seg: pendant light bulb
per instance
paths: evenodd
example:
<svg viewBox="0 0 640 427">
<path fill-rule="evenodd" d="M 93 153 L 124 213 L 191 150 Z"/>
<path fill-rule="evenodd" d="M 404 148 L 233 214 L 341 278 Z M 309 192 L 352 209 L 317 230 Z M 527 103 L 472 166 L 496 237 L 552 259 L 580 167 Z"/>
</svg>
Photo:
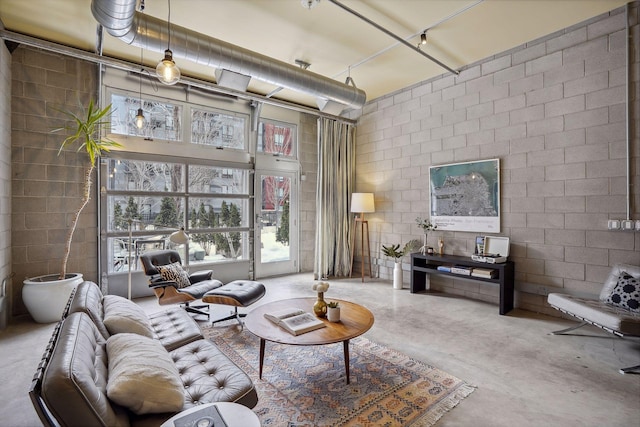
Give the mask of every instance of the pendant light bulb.
<svg viewBox="0 0 640 427">
<path fill-rule="evenodd" d="M 145 127 L 146 121 L 143 113 L 143 109 L 139 108 L 137 111 L 137 115 L 135 117 L 135 124 L 138 129 L 141 129 Z"/>
<path fill-rule="evenodd" d="M 427 41 L 427 38 L 426 31 L 422 33 L 420 37 L 421 43 L 422 45 L 426 45 Z"/>
<path fill-rule="evenodd" d="M 175 63 L 172 57 L 172 51 L 168 48 L 165 52 L 164 57 L 158 64 L 156 68 L 156 73 L 160 81 L 164 84 L 169 85 L 173 85 L 179 81 L 181 74 L 179 69 Z"/>
</svg>

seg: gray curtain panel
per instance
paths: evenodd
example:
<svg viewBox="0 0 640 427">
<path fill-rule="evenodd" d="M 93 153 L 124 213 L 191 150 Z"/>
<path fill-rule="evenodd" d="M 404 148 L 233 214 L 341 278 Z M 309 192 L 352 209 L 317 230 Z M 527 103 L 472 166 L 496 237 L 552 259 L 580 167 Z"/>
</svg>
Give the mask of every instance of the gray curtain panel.
<svg viewBox="0 0 640 427">
<path fill-rule="evenodd" d="M 315 279 L 342 276 L 348 276 L 351 271 L 351 250 L 350 246 L 353 230 L 350 211 L 350 198 L 355 185 L 355 127 L 349 124 L 325 118 L 318 118 L 318 175 L 316 195 L 316 206 L 317 204 L 314 274 Z"/>
</svg>

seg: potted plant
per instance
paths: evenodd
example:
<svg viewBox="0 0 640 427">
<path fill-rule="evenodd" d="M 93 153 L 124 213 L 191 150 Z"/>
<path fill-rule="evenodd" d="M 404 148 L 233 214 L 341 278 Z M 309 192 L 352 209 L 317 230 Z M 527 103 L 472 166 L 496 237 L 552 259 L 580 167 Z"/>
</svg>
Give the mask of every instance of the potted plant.
<svg viewBox="0 0 640 427">
<path fill-rule="evenodd" d="M 431 223 L 429 218 L 416 217 L 416 223 L 419 228 L 421 228 L 424 234 L 424 243 L 422 247 L 420 247 L 420 251 L 423 256 L 428 252 L 428 246 L 427 242 L 428 232 L 437 229 L 437 225 Z"/>
<path fill-rule="evenodd" d="M 337 301 L 331 301 L 327 304 L 328 308 L 327 315 L 327 319 L 331 322 L 339 322 L 340 320 L 340 309 L 339 302 Z"/>
<path fill-rule="evenodd" d="M 37 323 L 48 323 L 60 320 L 63 311 L 71 292 L 83 278 L 81 273 L 67 273 L 67 265 L 71 249 L 72 239 L 82 212 L 89 202 L 92 188 L 92 176 L 95 169 L 97 160 L 104 152 L 108 152 L 114 147 L 120 147 L 120 144 L 100 135 L 100 126 L 108 124 L 108 118 L 112 110 L 111 104 L 101 109 L 91 100 L 83 116 L 67 111 L 59 110 L 73 122 L 73 126 L 56 129 L 53 131 L 67 130 L 73 133 L 63 140 L 58 151 L 58 156 L 65 147 L 79 143 L 77 150 L 85 152 L 87 156 L 87 169 L 85 173 L 81 203 L 74 213 L 72 221 L 69 228 L 59 273 L 29 278 L 23 282 L 22 297 L 27 309 Z"/>
<path fill-rule="evenodd" d="M 401 258 L 415 250 L 419 247 L 420 243 L 418 240 L 411 240 L 405 244 L 401 251 L 400 248 L 400 244 L 398 244 L 387 246 L 382 245 L 382 250 L 383 254 L 394 259 L 394 266 L 393 285 L 394 289 L 402 289 L 403 280 L 401 262 Z"/>
</svg>

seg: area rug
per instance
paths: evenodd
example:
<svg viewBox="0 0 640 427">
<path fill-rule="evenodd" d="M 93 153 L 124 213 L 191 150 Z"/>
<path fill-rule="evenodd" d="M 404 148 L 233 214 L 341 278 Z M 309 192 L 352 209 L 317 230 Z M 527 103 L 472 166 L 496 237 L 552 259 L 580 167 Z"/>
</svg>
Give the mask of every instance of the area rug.
<svg viewBox="0 0 640 427">
<path fill-rule="evenodd" d="M 262 381 L 258 377 L 259 353 L 259 339 L 247 330 L 241 331 L 238 326 L 218 326 L 203 329 L 204 336 L 211 340 L 232 360 L 252 378 L 260 400 L 253 410 L 259 417 L 263 426 L 281 427 L 324 426 L 410 426 L 414 427 L 431 426 L 473 391 L 474 387 L 447 373 L 362 337 L 350 341 L 350 384 L 346 384 L 343 348 L 342 343 L 320 346 L 292 346 L 266 342 Z"/>
</svg>

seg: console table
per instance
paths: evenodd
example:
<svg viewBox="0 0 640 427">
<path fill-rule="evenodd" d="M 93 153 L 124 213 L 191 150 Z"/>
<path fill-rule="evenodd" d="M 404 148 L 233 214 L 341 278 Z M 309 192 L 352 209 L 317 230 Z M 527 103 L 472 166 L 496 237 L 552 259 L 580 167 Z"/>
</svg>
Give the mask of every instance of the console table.
<svg viewBox="0 0 640 427">
<path fill-rule="evenodd" d="M 500 295 L 499 312 L 502 316 L 512 310 L 514 306 L 514 264 L 511 260 L 504 263 L 494 264 L 473 261 L 470 257 L 448 255 L 411 253 L 411 277 L 410 290 L 412 294 L 426 290 L 426 285 L 427 275 L 431 274 L 435 274 L 453 277 L 457 279 L 464 279 L 499 284 L 500 288 Z M 491 269 L 497 272 L 496 278 L 484 278 L 459 274 L 438 270 L 437 266 L 457 266 L 475 268 Z"/>
</svg>

